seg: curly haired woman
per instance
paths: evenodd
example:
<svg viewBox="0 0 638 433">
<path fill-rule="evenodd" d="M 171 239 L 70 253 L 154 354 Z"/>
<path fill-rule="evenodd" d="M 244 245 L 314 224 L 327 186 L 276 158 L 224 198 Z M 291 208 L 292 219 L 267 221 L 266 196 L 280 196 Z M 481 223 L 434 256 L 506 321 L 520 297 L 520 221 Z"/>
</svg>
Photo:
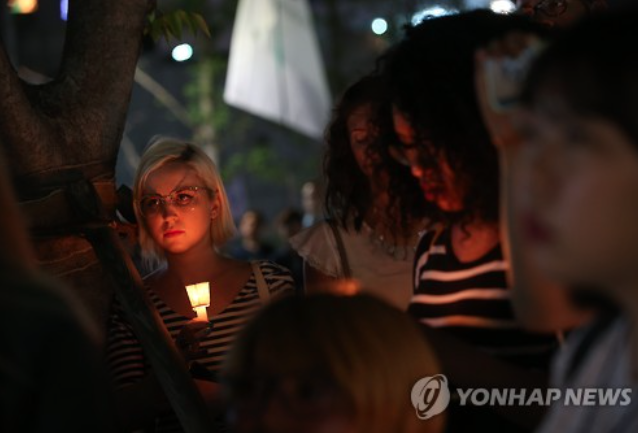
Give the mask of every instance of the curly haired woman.
<svg viewBox="0 0 638 433">
<path fill-rule="evenodd" d="M 376 144 L 380 141 L 393 139 L 390 112 L 390 100 L 383 79 L 377 76 L 366 76 L 347 89 L 336 108 L 326 134 L 326 150 L 324 164 L 324 173 L 326 184 L 326 212 L 328 220 L 317 223 L 291 239 L 292 246 L 305 260 L 305 292 L 347 292 L 358 291 L 358 287 L 402 309 L 406 309 L 412 294 L 411 274 L 415 247 L 420 233 L 426 226 L 426 205 L 415 180 L 411 177 L 408 169 L 395 161 L 388 155 L 387 146 Z M 402 180 L 395 186 L 390 184 L 390 178 Z"/>
</svg>

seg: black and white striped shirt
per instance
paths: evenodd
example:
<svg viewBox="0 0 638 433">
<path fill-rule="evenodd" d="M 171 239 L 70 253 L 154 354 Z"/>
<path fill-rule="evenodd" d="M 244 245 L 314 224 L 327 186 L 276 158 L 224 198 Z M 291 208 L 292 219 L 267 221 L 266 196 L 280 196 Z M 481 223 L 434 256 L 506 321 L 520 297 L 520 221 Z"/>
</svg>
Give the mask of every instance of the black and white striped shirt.
<svg viewBox="0 0 638 433">
<path fill-rule="evenodd" d="M 212 319 L 214 325 L 211 333 L 201 340 L 202 354 L 194 360 L 213 372 L 220 370 L 226 354 L 236 335 L 266 301 L 260 298 L 254 273 L 229 306 Z M 107 345 L 107 361 L 117 388 L 141 381 L 150 369 L 141 345 L 125 315 L 120 304 L 116 301 L 109 321 Z M 272 298 L 294 294 L 294 283 L 290 273 L 286 268 L 269 261 L 261 261 L 259 264 Z M 151 288 L 147 286 L 147 292 L 153 304 L 158 311 L 171 336 L 175 339 L 183 326 L 192 320 L 172 310 Z M 174 431 L 182 431 L 176 416 L 171 412 L 157 420 L 157 432 Z"/>
<path fill-rule="evenodd" d="M 408 311 L 422 323 L 437 328 L 443 328 L 458 338 L 498 356 L 525 365 L 546 367 L 556 343 L 555 336 L 531 334 L 522 330 L 514 317 L 507 286 L 506 275 L 509 265 L 503 258 L 500 243 L 481 258 L 471 262 L 460 262 L 453 253 L 451 247 L 451 230 L 445 229 L 435 241 L 436 231 L 430 231 L 423 236 L 417 248 L 414 271 L 415 292 Z"/>
</svg>

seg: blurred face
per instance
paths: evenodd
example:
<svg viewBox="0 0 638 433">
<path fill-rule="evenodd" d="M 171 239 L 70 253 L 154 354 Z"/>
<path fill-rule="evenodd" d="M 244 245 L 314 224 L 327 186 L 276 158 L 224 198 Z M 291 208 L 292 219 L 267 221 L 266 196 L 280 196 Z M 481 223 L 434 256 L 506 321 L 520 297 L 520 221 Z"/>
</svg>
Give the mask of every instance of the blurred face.
<svg viewBox="0 0 638 433">
<path fill-rule="evenodd" d="M 282 378 L 263 380 L 264 375 L 259 375 L 261 379 L 251 380 L 251 390 L 241 398 L 233 413 L 232 420 L 236 433 L 356 433 L 350 410 L 346 409 L 347 405 L 343 401 L 337 390 L 333 389 L 327 382 L 311 378 L 303 380 L 291 378 Z"/>
<path fill-rule="evenodd" d="M 586 284 L 606 287 L 621 286 L 638 272 L 638 155 L 635 145 L 613 124 L 600 117 L 583 117 L 570 110 L 561 100 L 546 92 L 524 120 L 528 132 L 518 163 L 519 181 L 515 195 L 519 201 L 516 207 L 523 210 L 518 215 L 534 257 L 539 266 L 550 275 L 568 284 Z"/>
<path fill-rule="evenodd" d="M 258 236 L 260 229 L 260 223 L 258 215 L 253 212 L 246 212 L 242 217 L 240 222 L 239 229 L 241 236 L 247 238 L 255 238 Z"/>
<path fill-rule="evenodd" d="M 440 209 L 447 212 L 455 212 L 463 209 L 463 203 L 464 189 L 453 171 L 444 155 L 440 155 L 437 161 L 438 166 L 436 169 L 429 167 L 423 167 L 422 158 L 418 149 L 426 144 L 416 144 L 415 132 L 406 117 L 394 108 L 393 113 L 394 130 L 403 146 L 399 151 L 393 150 L 392 155 L 398 161 L 410 166 L 412 174 L 418 179 L 426 200 L 433 203 Z"/>
<path fill-rule="evenodd" d="M 293 236 L 302 230 L 302 226 L 301 221 L 291 221 L 291 222 L 280 224 L 278 227 L 278 233 L 281 238 L 286 240 Z"/>
<path fill-rule="evenodd" d="M 313 183 L 310 182 L 303 185 L 301 192 L 302 203 L 302 207 L 305 213 L 315 214 L 320 212 L 321 203 L 317 186 Z"/>
<path fill-rule="evenodd" d="M 347 124 L 350 145 L 354 156 L 361 171 L 369 178 L 374 177 L 374 162 L 368 154 L 367 149 L 378 133 L 376 129 L 370 122 L 372 114 L 370 105 L 363 105 L 353 111 L 348 119 Z"/>
<path fill-rule="evenodd" d="M 219 210 L 219 200 L 215 198 L 211 199 L 208 190 L 204 188 L 204 183 L 190 166 L 180 163 L 170 163 L 154 171 L 149 175 L 143 188 L 142 200 L 140 204 L 148 232 L 155 242 L 168 255 L 185 253 L 195 248 L 210 247 L 211 237 L 211 220 L 217 217 Z M 199 187 L 196 191 L 193 187 Z"/>
</svg>

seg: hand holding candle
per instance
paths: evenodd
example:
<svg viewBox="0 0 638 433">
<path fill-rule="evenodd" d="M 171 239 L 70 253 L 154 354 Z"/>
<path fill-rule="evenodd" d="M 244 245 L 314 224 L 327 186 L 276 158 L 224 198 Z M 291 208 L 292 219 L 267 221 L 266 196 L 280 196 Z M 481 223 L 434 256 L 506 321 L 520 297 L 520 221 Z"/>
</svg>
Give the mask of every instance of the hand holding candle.
<svg viewBox="0 0 638 433">
<path fill-rule="evenodd" d="M 206 309 L 210 304 L 210 296 L 209 283 L 207 282 L 200 283 L 186 286 L 187 291 L 191 305 L 197 314 L 197 320 L 205 321 L 209 321 Z"/>
</svg>

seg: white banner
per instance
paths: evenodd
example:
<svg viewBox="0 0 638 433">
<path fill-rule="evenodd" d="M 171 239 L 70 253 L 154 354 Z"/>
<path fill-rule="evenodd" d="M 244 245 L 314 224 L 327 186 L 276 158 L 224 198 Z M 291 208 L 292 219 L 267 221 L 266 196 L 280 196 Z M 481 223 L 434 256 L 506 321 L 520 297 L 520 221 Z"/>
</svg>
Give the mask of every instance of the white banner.
<svg viewBox="0 0 638 433">
<path fill-rule="evenodd" d="M 320 139 L 329 117 L 331 105 L 330 95 L 310 10 L 307 0 L 240 0 L 233 30 L 224 99 L 228 104 L 273 121 L 278 122 L 315 139 Z"/>
</svg>

